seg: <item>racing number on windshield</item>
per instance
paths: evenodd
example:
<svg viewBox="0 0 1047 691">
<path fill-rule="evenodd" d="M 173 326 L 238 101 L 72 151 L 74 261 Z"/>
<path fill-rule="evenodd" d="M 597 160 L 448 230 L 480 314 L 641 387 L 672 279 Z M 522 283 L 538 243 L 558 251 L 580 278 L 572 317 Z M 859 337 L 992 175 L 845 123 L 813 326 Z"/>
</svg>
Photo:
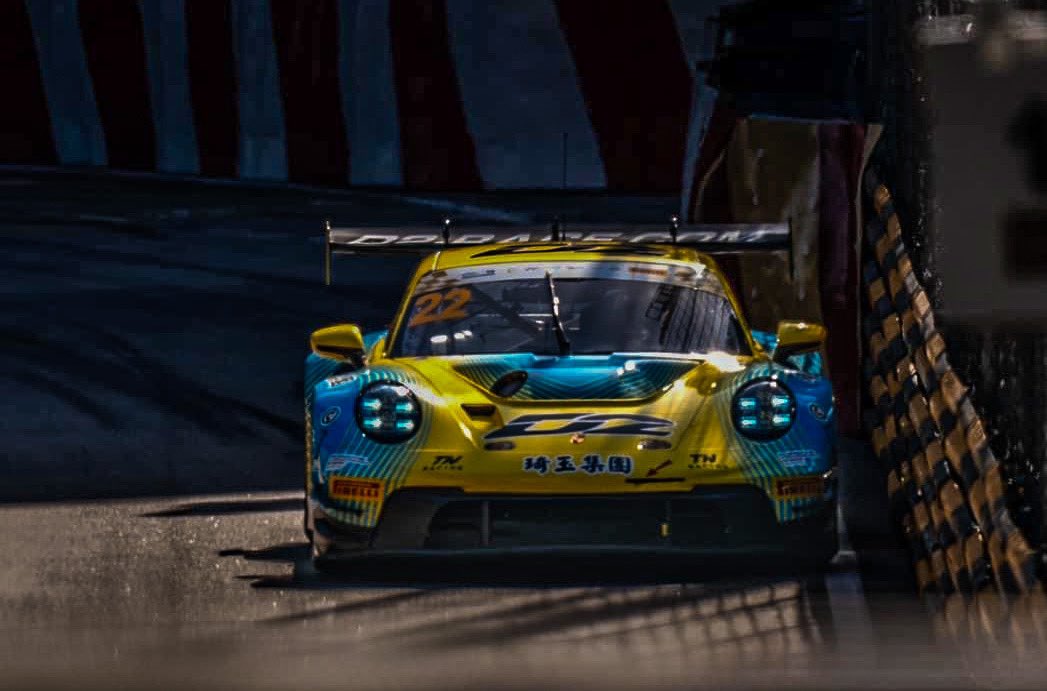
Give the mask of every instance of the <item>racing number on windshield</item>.
<svg viewBox="0 0 1047 691">
<path fill-rule="evenodd" d="M 441 293 L 430 293 L 419 298 L 415 306 L 416 312 L 407 325 L 413 327 L 430 323 L 463 319 L 469 316 L 464 307 L 470 302 L 472 295 L 468 288 L 456 287 Z"/>
</svg>

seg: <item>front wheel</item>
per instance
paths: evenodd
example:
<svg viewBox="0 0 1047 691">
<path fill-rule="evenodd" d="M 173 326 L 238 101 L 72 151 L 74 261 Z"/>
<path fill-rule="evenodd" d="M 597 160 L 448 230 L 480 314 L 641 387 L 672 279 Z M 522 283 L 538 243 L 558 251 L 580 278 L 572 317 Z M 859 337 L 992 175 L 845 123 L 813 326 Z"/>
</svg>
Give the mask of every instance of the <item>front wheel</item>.
<svg viewBox="0 0 1047 691">
<path fill-rule="evenodd" d="M 832 501 L 817 515 L 797 521 L 795 525 L 786 527 L 787 541 L 790 553 L 811 567 L 820 570 L 827 569 L 839 551 L 839 519 L 837 501 Z"/>
</svg>

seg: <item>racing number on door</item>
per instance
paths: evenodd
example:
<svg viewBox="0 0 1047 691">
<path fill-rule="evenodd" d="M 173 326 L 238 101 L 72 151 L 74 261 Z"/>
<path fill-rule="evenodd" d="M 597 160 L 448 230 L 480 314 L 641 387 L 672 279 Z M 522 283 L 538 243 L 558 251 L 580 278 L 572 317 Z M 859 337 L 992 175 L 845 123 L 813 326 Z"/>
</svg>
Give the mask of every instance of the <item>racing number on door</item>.
<svg viewBox="0 0 1047 691">
<path fill-rule="evenodd" d="M 469 315 L 464 308 L 473 297 L 469 288 L 457 287 L 442 293 L 431 293 L 420 297 L 416 304 L 416 312 L 407 325 L 411 327 L 437 322 L 464 319 Z"/>
</svg>

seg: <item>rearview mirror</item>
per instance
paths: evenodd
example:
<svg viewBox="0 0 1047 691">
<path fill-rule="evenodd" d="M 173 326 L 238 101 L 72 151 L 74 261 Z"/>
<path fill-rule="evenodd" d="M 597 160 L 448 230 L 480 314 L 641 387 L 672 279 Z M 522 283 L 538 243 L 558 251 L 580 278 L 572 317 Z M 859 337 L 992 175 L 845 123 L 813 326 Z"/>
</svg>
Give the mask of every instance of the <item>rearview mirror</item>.
<svg viewBox="0 0 1047 691">
<path fill-rule="evenodd" d="M 358 326 L 350 324 L 341 324 L 323 328 L 313 332 L 310 338 L 311 350 L 317 355 L 325 358 L 343 361 L 350 361 L 357 365 L 362 364 L 365 349 L 362 335 Z"/>
<path fill-rule="evenodd" d="M 827 334 L 825 327 L 817 323 L 802 321 L 783 320 L 779 322 L 777 329 L 777 344 L 773 354 L 773 361 L 783 364 L 790 356 L 813 351 L 819 349 L 825 341 Z"/>
</svg>

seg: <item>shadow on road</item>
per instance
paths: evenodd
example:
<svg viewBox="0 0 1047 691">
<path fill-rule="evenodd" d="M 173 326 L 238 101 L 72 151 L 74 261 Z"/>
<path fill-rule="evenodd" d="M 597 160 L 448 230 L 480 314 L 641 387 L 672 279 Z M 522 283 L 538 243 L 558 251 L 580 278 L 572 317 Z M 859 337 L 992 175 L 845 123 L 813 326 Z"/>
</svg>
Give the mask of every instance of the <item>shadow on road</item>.
<svg viewBox="0 0 1047 691">
<path fill-rule="evenodd" d="M 220 515 L 301 510 L 303 501 L 300 497 L 271 499 L 236 499 L 212 501 L 187 502 L 171 508 L 142 514 L 143 518 L 196 516 L 203 515 Z"/>
<path fill-rule="evenodd" d="M 667 636 L 678 643 L 691 639 L 721 646 L 756 646 L 768 653 L 793 646 L 821 646 L 836 640 L 823 574 L 799 571 L 778 563 L 719 558 L 715 560 L 629 554 L 502 554 L 486 556 L 370 556 L 351 560 L 336 570 L 317 572 L 311 566 L 307 543 L 287 543 L 256 550 L 225 550 L 222 556 L 240 556 L 248 560 L 292 563 L 294 572 L 284 577 L 242 575 L 254 588 L 340 591 L 338 597 L 350 600 L 264 620 L 264 626 L 309 625 L 321 627 L 364 626 L 371 638 L 412 650 L 442 653 L 477 646 L 516 645 L 523 641 L 553 639 L 563 643 L 608 645 L 624 651 L 648 648 L 654 636 Z"/>
<path fill-rule="evenodd" d="M 219 552 L 220 557 L 239 556 L 249 561 L 277 561 L 292 564 L 293 572 L 286 576 L 241 576 L 258 588 L 329 589 L 333 588 L 390 587 L 434 588 L 451 587 L 577 587 L 619 585 L 624 586 L 693 583 L 703 584 L 772 582 L 782 580 L 824 581 L 824 574 L 783 561 L 751 557 L 693 556 L 607 551 L 591 552 L 556 550 L 522 553 L 494 552 L 490 554 L 370 555 L 350 558 L 318 570 L 310 563 L 308 543 L 279 544 L 256 550 L 229 549 Z"/>
</svg>

